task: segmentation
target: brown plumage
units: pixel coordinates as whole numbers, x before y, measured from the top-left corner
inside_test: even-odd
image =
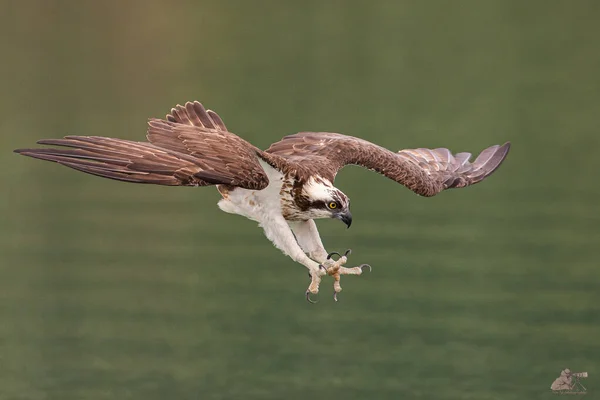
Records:
[[[405,186],[421,196],[432,196],[445,189],[463,187],[480,182],[496,170],[505,158],[510,148],[510,143],[485,149],[473,163],[468,163],[471,153],[459,153],[454,157],[448,149],[442,148],[431,150],[422,148],[402,150],[396,153],[362,139],[335,133],[319,132],[303,132],[284,137],[281,141],[272,144],[266,152],[282,156],[290,163],[296,163],[310,166],[310,171],[333,182],[338,171],[346,165],[358,165],[377,172]]]
[[[510,143],[485,149],[473,163],[469,162],[470,153],[460,153],[454,156],[448,149],[407,149],[396,153],[362,139],[335,133],[319,132],[303,132],[288,136],[263,151],[234,134],[229,132],[220,117],[213,110],[207,110],[198,102],[188,102],[183,106],[177,105],[164,120],[151,118],[148,123],[147,142],[136,142],[120,139],[91,136],[68,136],[63,139],[39,140],[39,144],[67,147],[55,148],[19,149],[14,151],[27,156],[55,162],[90,174],[129,182],[181,186],[204,186],[217,184],[255,190],[264,189],[270,181],[258,160],[262,160],[301,184],[315,175],[333,182],[338,170],[349,164],[358,165],[375,171],[403,185],[421,196],[432,196],[445,189],[463,187],[480,182],[496,170],[505,158],[510,148]]]
[[[203,186],[219,184],[258,190],[265,188],[268,184],[268,179],[257,158],[261,151],[244,140],[228,131],[219,116],[211,110],[207,110],[198,102],[188,102],[185,107],[177,106],[167,115],[166,120],[149,119],[147,136],[148,142],[136,142],[120,139],[91,136],[68,136],[63,139],[39,140],[38,144],[70,147],[71,149],[50,148],[42,149],[19,149],[14,151],[27,156],[55,162],[91,174],[113,179],[131,182],[179,186]]]

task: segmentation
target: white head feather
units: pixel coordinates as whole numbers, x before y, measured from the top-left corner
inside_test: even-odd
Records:
[[[332,184],[328,180],[320,178],[310,177],[306,183],[303,188],[307,196],[314,201],[314,200],[318,200],[327,201],[331,199],[332,195],[332,191],[335,189]]]

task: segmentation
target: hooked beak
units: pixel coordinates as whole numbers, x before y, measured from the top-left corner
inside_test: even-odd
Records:
[[[347,228],[350,228],[352,221],[352,214],[348,211],[339,214],[335,217],[341,220],[342,222],[346,224]]]

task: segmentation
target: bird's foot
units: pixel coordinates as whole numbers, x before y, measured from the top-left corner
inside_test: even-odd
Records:
[[[326,269],[323,265],[319,265],[318,269],[314,271],[309,271],[309,278],[311,279],[311,283],[305,293],[307,301],[314,304],[318,302],[311,299],[310,296],[312,294],[317,294],[319,290],[319,285],[321,281],[321,276],[327,275]]]
[[[334,301],[338,301],[337,295],[342,289],[340,283],[341,275],[360,275],[363,273],[363,269],[368,267],[371,272],[371,266],[367,264],[363,264],[352,268],[347,268],[342,266],[347,263],[347,258],[352,251],[349,249],[342,255],[336,252],[329,253],[325,262],[321,266],[324,270],[326,274],[332,276],[334,279]],[[315,278],[311,275],[312,281],[307,294],[307,300],[312,302],[309,297],[309,293],[318,293],[318,283],[314,287]],[[333,259],[333,255],[339,256],[337,261]],[[316,292],[310,289],[316,287]],[[320,276],[318,279],[320,283]]]

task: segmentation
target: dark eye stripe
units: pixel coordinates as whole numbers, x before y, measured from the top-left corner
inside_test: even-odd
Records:
[[[328,201],[326,202],[321,200],[317,200],[310,203],[310,208],[315,209],[319,209],[334,210],[341,209],[343,206],[341,201]],[[335,203],[335,207],[330,207],[330,203]]]
[[[319,200],[318,200],[311,203],[311,208],[318,209],[328,209],[327,204],[326,202]]]

